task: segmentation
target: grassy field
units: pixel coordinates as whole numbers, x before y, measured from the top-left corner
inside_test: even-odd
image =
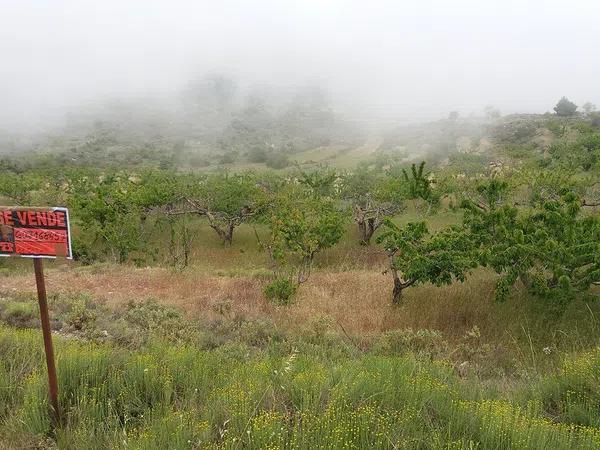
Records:
[[[474,272],[464,282],[438,288],[428,284],[408,288],[400,306],[391,306],[391,277],[383,272],[386,260],[379,246],[358,246],[356,232],[351,223],[341,243],[317,256],[316,269],[288,306],[277,306],[266,299],[262,290],[271,276],[270,262],[256,241],[255,232],[264,237],[269,231],[262,225],[238,227],[232,246],[222,246],[211,229],[203,221],[194,221],[191,265],[181,271],[159,265],[167,256],[158,230],[149,242],[159,249],[147,266],[47,262],[47,283],[57,354],[62,422],[58,428],[52,427],[33,275],[29,261],[5,260],[0,273],[0,448],[122,449],[287,448],[557,449],[600,448],[600,303],[582,297],[564,305],[535,298],[518,284],[504,303],[493,302],[496,275],[482,268]],[[425,218],[432,230],[460,220],[457,213],[443,209],[427,217],[410,208],[395,220],[401,223]]]
[[[598,448],[600,441],[597,412],[600,354],[597,350],[564,360],[558,370],[535,381],[519,383],[499,392],[476,380],[459,378],[450,364],[443,361],[428,361],[411,356],[365,354],[345,345],[320,345],[306,341],[295,347],[271,344],[265,350],[253,350],[241,345],[228,345],[208,352],[184,345],[149,344],[142,352],[57,339],[62,426],[53,432],[45,395],[46,387],[38,332],[0,329],[0,385],[3,444],[5,448],[121,448],[125,449],[188,448],[547,448],[559,449]]]

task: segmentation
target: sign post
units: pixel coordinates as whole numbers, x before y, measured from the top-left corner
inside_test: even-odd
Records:
[[[54,412],[54,417],[56,424],[60,424],[60,414],[58,402],[58,386],[54,354],[49,317],[45,284],[43,269],[43,262],[41,258],[34,258],[33,261],[35,273],[40,315],[44,344],[46,362],[48,374],[50,402]]]
[[[58,400],[58,385],[54,355],[42,259],[62,257],[72,259],[70,228],[68,210],[63,208],[4,207],[0,207],[0,256],[16,256],[33,258],[42,330],[48,375],[50,404],[52,408],[55,424],[60,425],[60,414]]]

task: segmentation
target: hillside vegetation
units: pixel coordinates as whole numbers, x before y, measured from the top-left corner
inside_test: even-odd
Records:
[[[48,291],[58,356],[61,424],[54,426],[49,408],[33,276],[28,261],[0,260],[0,448],[309,448],[499,448],[600,448],[600,120],[597,114],[489,116],[485,118],[451,118],[362,135],[330,111],[315,92],[299,97],[293,105],[260,115],[261,103],[230,104],[226,81],[220,81],[213,121],[187,128],[175,121],[161,137],[104,124],[77,126],[49,145],[25,155],[6,153],[1,162],[0,196],[5,204],[67,206],[72,217],[74,262],[48,262]],[[192,87],[205,96],[216,91],[203,85]]]

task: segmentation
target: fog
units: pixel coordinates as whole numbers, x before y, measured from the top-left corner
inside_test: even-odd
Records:
[[[322,1],[130,1],[0,0],[0,130],[33,129],[57,125],[69,114],[84,110],[89,106],[117,99],[175,101],[190,82],[208,73],[224,74],[235,79],[241,90],[265,89],[277,93],[292,92],[297,86],[318,85],[327,91],[336,112],[367,122],[413,121],[446,116],[453,109],[464,115],[481,112],[485,105],[493,105],[503,112],[547,112],[563,94],[580,105],[587,101],[600,104],[598,77],[600,73],[600,4],[597,0],[487,1]]]

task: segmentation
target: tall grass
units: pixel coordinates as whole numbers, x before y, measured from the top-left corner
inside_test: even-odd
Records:
[[[329,358],[317,345],[311,351],[251,352],[245,347],[232,345],[206,352],[190,346],[172,346],[158,343],[137,352],[105,345],[96,346],[71,340],[57,339],[58,370],[63,426],[55,431],[51,428],[44,367],[40,352],[41,338],[37,332],[0,328],[0,420],[0,444],[22,447],[56,443],[59,448],[88,449],[291,448],[551,448],[556,449],[599,448],[598,415],[600,350],[566,360],[560,372],[504,398],[488,394],[478,382],[459,380],[448,363],[423,361],[411,356],[369,356]]]

